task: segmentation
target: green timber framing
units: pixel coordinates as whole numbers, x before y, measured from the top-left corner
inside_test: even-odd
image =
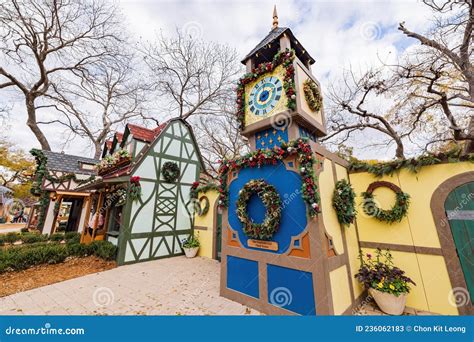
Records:
[[[169,121],[155,140],[148,146],[144,147],[143,156],[139,157],[132,169],[129,177],[139,175],[143,191],[142,198],[137,202],[128,201],[123,209],[123,217],[118,240],[119,251],[117,261],[120,265],[152,260],[184,254],[178,241],[183,238],[193,233],[193,216],[186,207],[189,200],[189,191],[193,182],[199,179],[199,175],[204,169],[202,159],[192,129],[186,121],[179,119],[174,119]],[[180,167],[180,177],[176,183],[167,183],[162,180],[161,173],[162,164],[166,161],[175,161]],[[137,220],[144,208],[152,201],[153,213],[151,231],[136,231]],[[150,176],[150,170],[146,171],[144,176],[143,168],[147,159],[153,159],[154,177]],[[190,222],[184,229],[179,229],[178,223],[184,218],[178,216],[185,214],[177,209],[181,207],[186,210],[185,218]],[[174,140],[179,142],[179,156],[169,151]],[[190,179],[188,169],[194,165],[193,179]],[[150,193],[145,189],[148,185],[152,186]],[[143,241],[140,247],[134,241]],[[160,229],[164,227],[170,228],[165,230]]]
[[[151,142],[146,143],[124,133],[120,148],[130,144],[132,159],[126,174],[112,172],[104,176],[102,181],[84,186],[84,189],[95,189],[102,192],[104,187],[122,184],[127,186],[127,193],[130,189],[130,177],[139,176],[142,189],[142,197],[136,201],[127,200],[122,208],[120,228],[117,235],[108,234],[107,240],[115,240],[118,247],[117,261],[119,265],[152,260],[184,254],[179,241],[193,233],[194,218],[188,207],[190,199],[189,192],[193,182],[198,180],[201,172],[205,172],[203,161],[191,127],[186,121],[176,118],[168,121],[158,133]],[[167,161],[177,162],[180,170],[180,177],[173,183],[166,183],[161,175],[162,165]],[[105,224],[110,227],[110,219]],[[115,145],[110,152],[114,153]]]

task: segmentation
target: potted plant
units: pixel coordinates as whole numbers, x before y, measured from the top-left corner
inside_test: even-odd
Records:
[[[200,245],[198,238],[193,235],[190,235],[187,239],[183,239],[182,242],[182,247],[184,251],[187,258],[194,258],[196,255],[199,249]]]
[[[389,250],[383,251],[377,248],[375,258],[369,253],[364,257],[360,251],[359,258],[361,263],[361,267],[355,277],[368,291],[382,311],[391,315],[401,315],[404,310],[406,302],[406,297],[410,290],[409,283],[416,285],[410,278],[406,276],[404,271],[393,265],[393,258]]]

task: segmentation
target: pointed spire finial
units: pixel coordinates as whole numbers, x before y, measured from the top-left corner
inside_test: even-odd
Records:
[[[273,29],[277,28],[278,26],[278,16],[277,12],[276,5],[274,5],[273,14]]]

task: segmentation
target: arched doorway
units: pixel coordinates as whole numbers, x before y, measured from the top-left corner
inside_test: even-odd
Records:
[[[453,289],[457,289],[456,292],[464,292],[466,298],[468,293],[471,300],[463,300],[463,305],[458,306],[459,313],[465,315],[470,315],[474,314],[474,308],[473,304],[474,294],[474,172],[468,172],[453,177],[442,183],[436,190],[433,195],[431,202],[431,207],[438,233],[443,254]]]

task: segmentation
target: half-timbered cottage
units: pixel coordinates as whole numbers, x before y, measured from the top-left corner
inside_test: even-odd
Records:
[[[146,128],[131,124],[127,124],[123,133],[116,133],[113,138],[105,143],[102,158],[98,165],[98,179],[80,187],[79,190],[91,192],[90,206],[85,209],[85,226],[81,240],[84,244],[94,240],[105,239],[117,245],[119,249],[117,260],[119,264],[150,260],[183,254],[180,241],[193,233],[193,213],[189,207],[191,186],[199,177],[203,164],[191,127],[183,119],[173,119],[153,129]]]
[[[31,228],[37,228],[45,234],[49,234],[61,231],[76,231],[81,232],[84,225],[85,213],[83,209],[87,207],[90,193],[82,191],[77,191],[77,187],[95,178],[98,160],[84,157],[42,150],[34,150],[30,152],[36,157],[37,165],[35,182],[33,186],[33,192],[40,197],[40,201],[34,207],[31,213],[28,226]]]

